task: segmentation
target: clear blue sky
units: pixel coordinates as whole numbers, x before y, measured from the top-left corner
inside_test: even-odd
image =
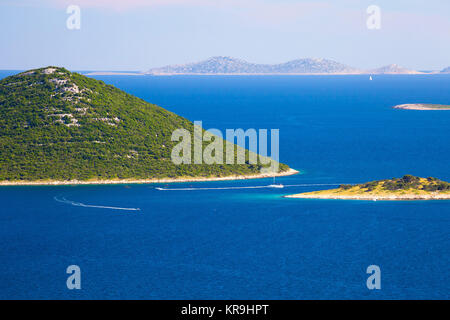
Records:
[[[219,55],[231,56],[259,63],[277,63],[304,57],[316,57],[333,59],[359,68],[371,68],[393,63],[420,70],[441,69],[450,65],[450,1],[446,0],[338,0],[309,1],[295,0],[59,0],[0,0],[0,69],[26,69],[50,65],[64,66],[72,70],[143,70],[163,65],[196,61]],[[81,9],[81,30],[68,30],[66,26],[66,9],[69,4],[79,5]],[[370,30],[366,28],[367,8],[371,3],[381,7],[381,30]]]

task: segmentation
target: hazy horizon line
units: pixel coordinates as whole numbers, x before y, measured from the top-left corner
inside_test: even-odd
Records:
[[[249,61],[245,59],[231,56],[221,55],[215,55],[207,58],[199,59],[190,62],[184,63],[174,63],[162,65],[163,66],[148,67],[137,69],[132,70],[104,69],[80,68],[72,69],[72,71],[95,72],[119,72],[124,73],[128,72],[137,73],[143,73],[153,69],[161,68],[169,66],[178,66],[198,63],[209,60],[213,58],[229,58],[257,65],[276,65],[290,62],[298,60],[305,60],[309,59],[314,60],[326,60],[336,62],[353,68],[362,71],[370,71],[379,68],[392,65],[396,65],[403,68],[413,71],[426,72],[431,72],[444,70],[446,68],[450,67],[450,61],[448,65],[445,65],[438,69],[418,68],[410,68],[398,63],[383,64],[379,67],[375,68],[367,68],[353,67],[352,65],[328,58],[306,57],[299,58],[287,60],[282,62],[272,63],[258,63]],[[31,68],[1,68],[0,70],[5,71],[23,71],[47,67],[54,65],[44,65]],[[68,68],[64,66],[57,66],[66,68]]]

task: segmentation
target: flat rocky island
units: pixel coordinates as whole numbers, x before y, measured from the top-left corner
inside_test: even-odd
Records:
[[[450,105],[432,104],[402,104],[393,107],[394,109],[398,109],[417,110],[450,110]]]
[[[442,200],[446,199],[450,200],[450,183],[442,181],[436,178],[431,177],[427,178],[416,177],[411,175],[406,175],[401,178],[396,178],[384,180],[374,181],[362,184],[352,185],[342,185],[338,188],[334,189],[317,191],[284,196],[288,198],[329,199],[375,200]]]

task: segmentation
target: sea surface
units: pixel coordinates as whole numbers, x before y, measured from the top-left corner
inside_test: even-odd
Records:
[[[283,195],[322,189],[321,184],[357,183],[412,174],[425,177],[431,176],[450,181],[450,111],[428,111],[394,110],[392,106],[405,103],[450,103],[450,75],[390,75],[369,77],[357,76],[175,76],[95,76],[105,82],[190,119],[202,121],[205,128],[232,129],[280,129],[280,160],[302,173],[297,175],[279,178],[276,182],[286,185],[285,189],[243,188],[272,184],[272,179],[236,181],[136,185],[0,187],[0,299],[326,299],[450,299],[450,201],[369,201],[286,199]],[[68,290],[66,269],[70,264],[81,267],[81,290]],[[375,264],[381,268],[381,290],[368,290],[366,268]],[[3,70],[0,77],[15,73]]]

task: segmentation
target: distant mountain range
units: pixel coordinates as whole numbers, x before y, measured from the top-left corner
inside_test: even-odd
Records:
[[[213,57],[206,60],[199,62],[180,65],[173,65],[152,69],[147,72],[149,74],[292,74],[315,73],[361,73],[356,69],[340,63],[331,60],[321,59],[300,59],[278,64],[258,64],[252,63],[239,59],[228,57]]]
[[[414,74],[423,73],[414,70],[410,70],[392,63],[391,65],[384,66],[373,70],[371,70],[367,73],[376,74]],[[363,72],[366,73],[368,72]]]
[[[251,63],[244,60],[230,57],[219,56],[198,62],[179,65],[171,65],[148,70],[143,74],[156,75],[196,74],[203,75],[240,74],[420,74],[425,72],[412,70],[393,64],[370,70],[364,70],[352,67],[332,60],[315,58],[309,58],[293,60],[288,62],[277,64],[261,64]],[[450,67],[440,71],[443,73],[450,72]]]

